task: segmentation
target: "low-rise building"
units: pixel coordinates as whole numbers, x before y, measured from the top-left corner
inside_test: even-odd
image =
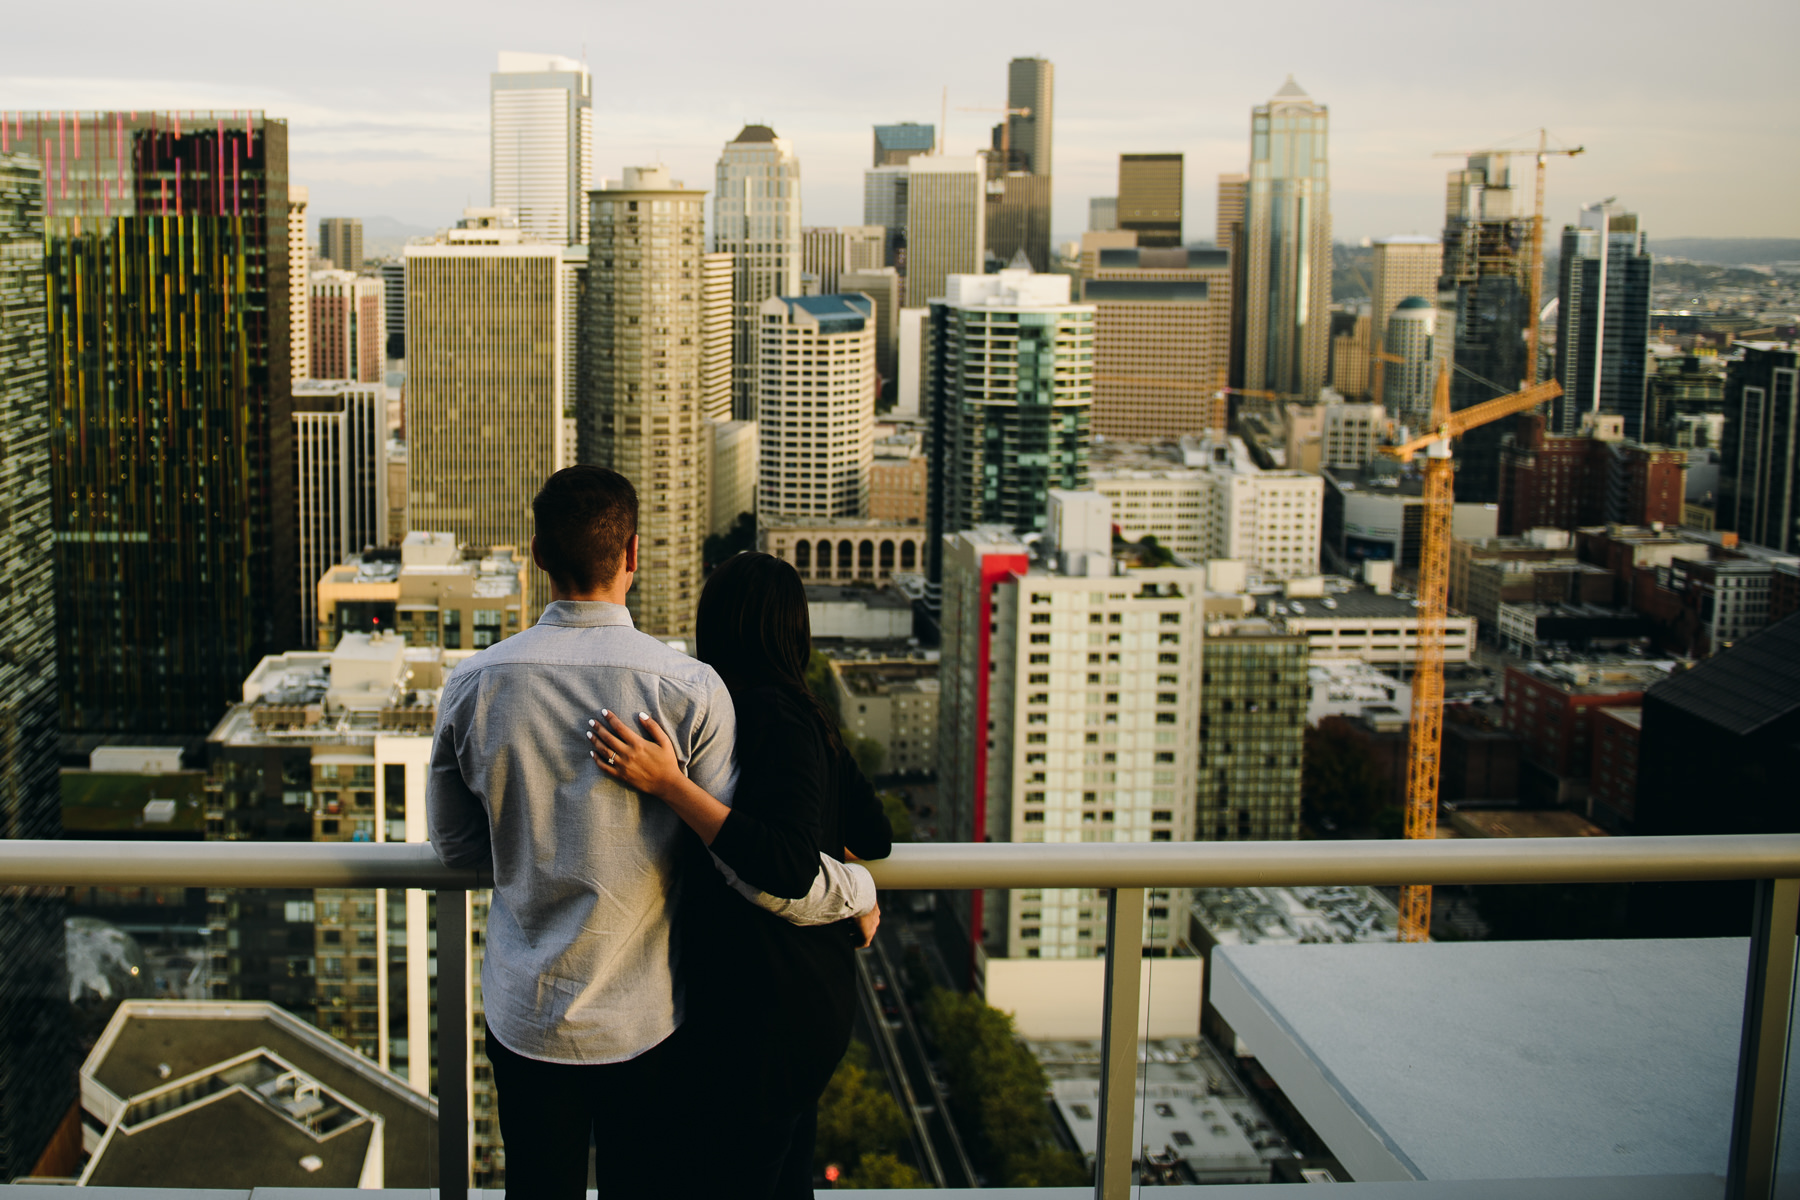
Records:
[[[1521,781],[1525,797],[1543,807],[1561,805],[1585,808],[1592,762],[1595,718],[1602,709],[1638,706],[1646,688],[1669,676],[1676,666],[1675,662],[1624,658],[1583,663],[1509,665],[1505,675],[1505,725],[1521,738],[1523,759],[1539,774]]]
[[[1272,597],[1264,602],[1264,612],[1279,617],[1288,633],[1306,638],[1314,657],[1353,658],[1375,665],[1411,666],[1417,663],[1420,616],[1416,600],[1406,594],[1384,593],[1373,588],[1355,587],[1342,590],[1329,589],[1322,598],[1280,601]],[[1476,623],[1473,617],[1454,613],[1446,617],[1444,635],[1444,662],[1450,664],[1468,663],[1475,641]]]
[[[1608,606],[1614,602],[1615,579],[1611,571],[1567,556],[1545,560],[1502,558],[1479,558],[1467,563],[1466,586],[1459,607],[1477,620],[1482,634],[1497,638],[1500,609],[1507,604],[1564,604]]]
[[[297,1190],[424,1189],[435,1180],[438,1136],[436,1103],[428,1096],[280,1007],[266,1002],[129,1000],[120,1003],[80,1070],[83,1135],[92,1152],[78,1183],[87,1187],[166,1189],[170,1193],[201,1191],[235,1180]]]
[[[869,515],[874,521],[923,526],[926,521],[928,466],[924,453],[922,430],[878,425],[874,445],[869,494]]]
[[[793,564],[804,582],[811,584],[889,584],[898,575],[922,574],[925,566],[926,526],[870,519],[807,521],[758,520],[758,549]]]
[[[813,640],[839,640],[855,642],[905,642],[913,635],[913,607],[905,595],[893,588],[843,587],[809,583],[805,588]]]
[[[1590,815],[1604,827],[1617,833],[1629,830],[1636,819],[1639,750],[1642,730],[1642,706],[1603,707],[1594,714],[1592,731],[1593,757],[1590,769]]]
[[[316,646],[322,651],[333,650],[348,633],[399,633],[409,645],[453,650],[482,648],[520,631],[524,564],[508,546],[478,548],[459,545],[452,534],[444,532],[411,532],[398,548],[364,551],[327,570],[317,583]]]
[[[1407,684],[1359,659],[1337,659],[1313,657],[1308,668],[1310,695],[1306,715],[1307,724],[1314,727],[1327,716],[1355,716],[1368,706],[1390,707],[1404,713],[1411,710],[1411,689]]]
[[[936,749],[939,690],[937,661],[879,659],[870,661],[832,661],[839,708],[846,729],[880,743],[886,751],[884,773],[911,776],[932,774],[937,770]]]
[[[1651,619],[1630,609],[1590,603],[1546,603],[1541,602],[1499,603],[1494,627],[1497,643],[1505,650],[1529,661],[1569,653],[1619,653],[1632,646],[1647,647],[1654,629]]]
[[[1319,473],[1324,485],[1321,530],[1322,547],[1340,569],[1353,569],[1363,561],[1391,561],[1404,570],[1418,568],[1423,536],[1423,479],[1417,474],[1403,472],[1392,462],[1377,462],[1367,466],[1326,468]],[[1462,502],[1452,504],[1452,537],[1461,540],[1491,539],[1497,528],[1497,509],[1491,504]]]

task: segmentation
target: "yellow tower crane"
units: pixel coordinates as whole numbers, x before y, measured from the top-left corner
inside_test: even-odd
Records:
[[[1435,838],[1441,765],[1444,689],[1443,660],[1453,505],[1451,442],[1471,429],[1535,407],[1561,395],[1560,383],[1551,381],[1452,413],[1449,408],[1449,370],[1438,374],[1434,395],[1430,431],[1400,446],[1382,448],[1384,453],[1406,462],[1421,452],[1425,454],[1418,598],[1417,664],[1413,676],[1407,783],[1406,838]],[[1408,885],[1401,892],[1399,940],[1424,942],[1429,934],[1432,892],[1429,885]]]
[[[1584,147],[1550,147],[1547,130],[1539,128],[1537,150],[1513,148],[1438,152],[1436,157],[1465,157],[1485,154],[1493,156],[1535,154],[1535,204],[1531,228],[1528,285],[1530,308],[1527,342],[1528,357],[1526,386],[1535,385],[1539,378],[1539,348],[1541,343],[1542,273],[1544,237],[1544,212],[1546,177],[1546,158],[1551,155],[1574,157],[1586,152]]]

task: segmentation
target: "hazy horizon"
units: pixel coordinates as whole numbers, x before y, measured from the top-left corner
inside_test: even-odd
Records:
[[[662,161],[691,186],[710,188],[718,150],[748,121],[766,122],[793,144],[801,162],[806,224],[858,224],[872,123],[908,120],[937,123],[949,87],[948,150],[965,154],[985,144],[994,115],[957,110],[1003,104],[1007,60],[1035,53],[1056,64],[1054,226],[1060,235],[1086,228],[1087,199],[1114,193],[1119,152],[1180,151],[1186,155],[1185,238],[1212,238],[1216,175],[1245,168],[1250,111],[1290,75],[1331,109],[1333,238],[1340,241],[1441,228],[1446,150],[1533,144],[1540,123],[1560,142],[1587,147],[1579,159],[1551,159],[1545,216],[1552,229],[1572,220],[1581,204],[1614,195],[1652,237],[1799,237],[1800,105],[1794,90],[1768,95],[1800,28],[1800,6],[1754,0],[1729,29],[1708,37],[1692,28],[1692,9],[1663,1],[1632,8],[1526,0],[1508,9],[1507,28],[1543,30],[1534,47],[1500,47],[1491,14],[1406,0],[1371,0],[1346,21],[1344,6],[1300,0],[1279,10],[1213,11],[1165,1],[1139,6],[1129,26],[1073,4],[1044,4],[1038,30],[1018,32],[1016,15],[940,5],[908,8],[905,23],[833,12],[831,21],[744,22],[741,9],[703,4],[680,30],[651,10],[607,12],[554,0],[489,21],[473,5],[434,6],[428,18],[329,0],[304,15],[201,5],[193,19],[138,27],[137,10],[104,0],[83,15],[131,29],[132,37],[70,51],[65,22],[45,6],[19,15],[0,55],[0,109],[257,108],[290,122],[290,176],[311,189],[311,214],[388,218],[427,229],[449,224],[465,205],[488,202],[488,76],[501,49],[585,56],[594,75],[596,176],[617,177],[621,166]],[[229,56],[234,49],[272,45],[278,53]]]

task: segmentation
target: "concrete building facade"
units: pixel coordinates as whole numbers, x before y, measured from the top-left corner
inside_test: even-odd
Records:
[[[701,547],[712,514],[704,490],[709,446],[702,421],[708,356],[704,240],[704,190],[686,188],[658,167],[625,168],[621,182],[591,195],[592,270],[582,322],[583,344],[581,461],[615,469],[633,481],[639,492],[640,575],[628,599],[637,628],[658,636],[689,636],[701,579]]]
[[[1556,329],[1557,376],[1564,394],[1550,404],[1552,430],[1565,436],[1577,432],[1586,413],[1622,416],[1625,437],[1634,441],[1647,441],[1649,426],[1645,414],[1651,295],[1652,260],[1636,214],[1619,210],[1609,201],[1583,207],[1578,225],[1565,227],[1562,236]]]
[[[1098,250],[1096,268],[1083,276],[1082,299],[1095,305],[1093,430],[1097,435],[1133,441],[1160,441],[1227,427],[1225,406],[1221,401],[1229,367],[1231,257],[1226,250],[1176,248],[1164,250],[1131,248]]]
[[[879,520],[844,519],[819,521],[758,520],[758,549],[793,564],[805,584],[889,584],[897,574],[918,574],[924,571],[926,538],[924,527]]]
[[[1719,526],[1737,532],[1743,538],[1785,553],[1800,553],[1800,348],[1794,343],[1758,343],[1743,343],[1743,358],[1729,367],[1724,392],[1725,432],[1720,473]]]
[[[801,296],[801,167],[791,145],[766,125],[750,124],[725,146],[717,165],[712,228],[712,251],[733,255],[733,417],[753,421],[761,371],[756,339],[763,301],[775,296]]]
[[[586,244],[589,234],[587,193],[594,187],[592,80],[585,63],[561,56],[502,51],[490,80],[490,136],[491,206],[510,209],[530,239],[563,244]]]
[[[310,340],[308,347],[310,378],[322,380],[350,380],[379,386],[385,381],[386,335],[385,287],[381,278],[340,270],[313,272],[308,289]]]
[[[874,304],[865,296],[772,297],[761,304],[757,343],[761,357],[757,407],[759,448],[757,513],[764,518],[805,520],[867,517],[876,391]]]
[[[1299,836],[1301,765],[1310,694],[1309,664],[1313,650],[1307,635],[1266,621],[1247,620],[1208,623],[1202,652],[1203,678],[1200,698],[1196,841],[1294,840]]]
[[[362,223],[358,218],[338,217],[326,217],[319,220],[318,256],[330,264],[331,269],[360,273],[364,264],[363,237]]]
[[[1139,246],[1150,248],[1175,248],[1183,245],[1182,233],[1184,196],[1184,156],[1179,153],[1129,153],[1120,155],[1117,200],[1117,229],[1137,233]]]
[[[576,328],[588,259],[586,247],[524,240],[520,229],[503,210],[470,209],[460,224],[431,241],[405,247],[408,333],[407,419],[410,514],[416,528],[445,530],[470,545],[528,545],[531,534],[530,501],[545,480],[568,460],[566,413],[573,408],[577,385]],[[528,624],[548,600],[548,579],[534,568],[527,588]]]
[[[293,418],[298,489],[296,503],[298,576],[303,630],[312,631],[317,621],[315,585],[327,568],[350,555],[388,543],[385,402],[381,386],[348,382],[304,380],[294,384]]]
[[[292,377],[297,380],[307,377],[309,369],[310,343],[309,297],[311,249],[308,238],[309,188],[289,183],[287,240],[288,260],[287,278],[289,295],[290,365]]]
[[[979,274],[986,268],[986,168],[983,156],[959,157],[932,155],[917,157],[908,164],[905,207],[906,306],[921,308],[947,295],[948,279],[953,276]]]

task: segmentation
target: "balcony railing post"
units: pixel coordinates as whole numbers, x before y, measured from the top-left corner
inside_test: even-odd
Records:
[[[1128,1200],[1133,1182],[1137,1069],[1143,928],[1146,894],[1144,888],[1120,888],[1108,892],[1103,1038],[1098,1141],[1095,1172],[1096,1200]]]
[[[1768,1200],[1773,1195],[1787,1074],[1795,978],[1796,926],[1800,916],[1800,879],[1762,879],[1756,885],[1736,1096],[1726,1191],[1727,1200]]]
[[[469,985],[468,891],[460,889],[438,889],[436,902],[437,998],[438,1195],[443,1200],[468,1200],[470,1171],[470,1137],[468,1081],[470,1032]]]

